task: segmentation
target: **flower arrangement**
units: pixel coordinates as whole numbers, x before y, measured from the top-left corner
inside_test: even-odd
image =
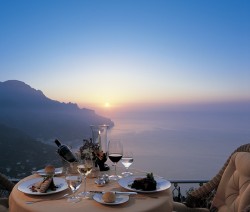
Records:
[[[94,143],[92,139],[90,137],[89,141],[88,139],[83,139],[83,146],[81,146],[79,150],[80,150],[80,155],[81,159],[84,159],[87,155],[91,155],[92,159],[94,162],[96,167],[99,166],[100,171],[105,171],[109,170],[109,167],[104,163],[108,160],[107,159],[106,153],[103,152],[99,143]]]

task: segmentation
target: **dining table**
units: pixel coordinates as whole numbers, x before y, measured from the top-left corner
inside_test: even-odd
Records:
[[[35,173],[26,177],[18,182],[13,189],[9,197],[9,212],[14,212],[80,212],[84,211],[88,212],[108,212],[112,211],[127,212],[173,212],[173,200],[171,187],[169,187],[152,192],[137,192],[137,194],[129,195],[128,201],[121,204],[103,204],[97,201],[92,198],[88,199],[83,199],[76,203],[67,202],[67,196],[71,195],[71,191],[68,187],[60,192],[44,195],[40,195],[27,193],[20,190],[20,186],[27,182],[37,178],[42,178],[39,174]],[[95,177],[87,177],[86,186],[87,191],[96,191],[94,192],[103,191],[105,192],[110,191],[130,191],[132,190],[120,185],[120,181],[127,178],[123,178],[119,181],[110,181],[102,186],[98,185]],[[146,177],[147,171],[143,171],[138,169],[131,169],[135,178],[143,176]],[[110,175],[113,171],[111,166],[111,170],[104,172],[99,172],[98,176],[105,174]],[[55,176],[53,176],[65,180],[65,176],[63,173]],[[125,170],[121,167],[117,167],[118,174]],[[77,194],[83,191],[83,186],[80,186],[79,190],[75,193]],[[30,204],[31,200],[35,203]],[[161,177],[156,179],[165,179]],[[166,182],[170,182],[166,180]]]

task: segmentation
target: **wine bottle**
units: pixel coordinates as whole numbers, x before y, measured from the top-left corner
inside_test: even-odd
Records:
[[[58,150],[57,151],[60,156],[64,159],[69,162],[76,162],[77,160],[75,156],[69,148],[69,147],[63,144],[62,145],[60,141],[56,139],[55,142],[58,147]]]

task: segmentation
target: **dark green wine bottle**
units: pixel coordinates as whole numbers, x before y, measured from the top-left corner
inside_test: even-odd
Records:
[[[72,162],[77,162],[77,160],[75,156],[67,145],[61,144],[61,142],[60,141],[56,139],[55,142],[58,147],[58,150],[57,151],[60,156],[67,161],[71,163]]]

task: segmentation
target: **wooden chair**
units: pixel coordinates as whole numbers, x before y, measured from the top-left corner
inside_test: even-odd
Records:
[[[250,212],[250,144],[245,144],[236,149],[230,156],[222,168],[216,176],[210,181],[199,188],[191,192],[188,196],[185,204],[174,202],[174,211],[179,212],[203,212],[207,211],[214,212]],[[210,208],[201,208],[204,199],[210,196],[214,192],[214,196],[212,199]]]
[[[5,175],[0,173],[0,192],[1,190],[0,195],[0,212],[7,212],[9,207],[8,202],[8,196],[12,190],[15,184],[8,179]]]

